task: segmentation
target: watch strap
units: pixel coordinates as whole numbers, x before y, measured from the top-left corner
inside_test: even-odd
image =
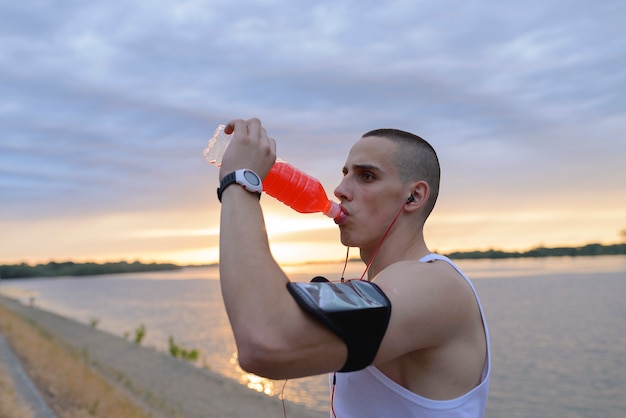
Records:
[[[221,178],[220,185],[217,189],[217,196],[219,201],[221,202],[222,194],[226,188],[233,184],[240,184],[245,189],[250,192],[256,194],[260,200],[261,193],[254,191],[247,190],[244,186],[237,182],[236,172],[234,171]]]

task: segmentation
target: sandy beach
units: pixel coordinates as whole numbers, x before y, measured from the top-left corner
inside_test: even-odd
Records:
[[[248,389],[236,382],[223,377],[209,370],[202,369],[151,348],[137,345],[124,339],[49,312],[23,305],[11,299],[0,296],[0,304],[46,330],[70,347],[85,354],[92,367],[108,379],[128,392],[143,405],[156,417],[208,418],[213,417],[283,417],[283,408],[280,400]],[[312,412],[297,404],[286,402],[287,417],[310,418],[320,418],[328,415]]]

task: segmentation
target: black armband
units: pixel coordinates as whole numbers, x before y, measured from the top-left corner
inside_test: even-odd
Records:
[[[319,277],[314,279],[312,283],[287,283],[288,290],[303,310],[310,314],[337,335],[346,343],[348,351],[348,359],[339,372],[346,372],[360,370],[370,365],[374,360],[386,331],[391,315],[391,302],[378,286],[368,281],[356,280],[351,280],[344,282],[329,282],[325,279]]]

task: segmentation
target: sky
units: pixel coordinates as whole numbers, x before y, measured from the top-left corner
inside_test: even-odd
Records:
[[[424,137],[436,148],[443,168],[440,199],[425,229],[430,249],[443,252],[483,249],[525,250],[539,246],[575,246],[593,242],[610,244],[622,241],[626,223],[626,1],[547,0],[519,2],[487,1],[480,2],[396,0],[300,1],[285,0],[69,1],[29,1],[0,3],[0,263],[64,261],[134,261],[194,264],[215,262],[218,258],[220,204],[216,199],[217,169],[204,161],[201,154],[216,126],[235,118],[259,117],[278,145],[278,156],[321,180],[330,198],[341,179],[341,169],[351,145],[367,130],[386,127],[404,129]],[[340,259],[346,255],[333,221],[319,214],[297,214],[266,195],[262,200],[273,255],[281,263]]]

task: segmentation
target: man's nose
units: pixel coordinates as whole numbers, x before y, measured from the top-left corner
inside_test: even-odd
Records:
[[[341,201],[346,200],[348,200],[348,196],[346,191],[345,182],[345,177],[334,190],[334,194],[336,198],[337,198]]]

